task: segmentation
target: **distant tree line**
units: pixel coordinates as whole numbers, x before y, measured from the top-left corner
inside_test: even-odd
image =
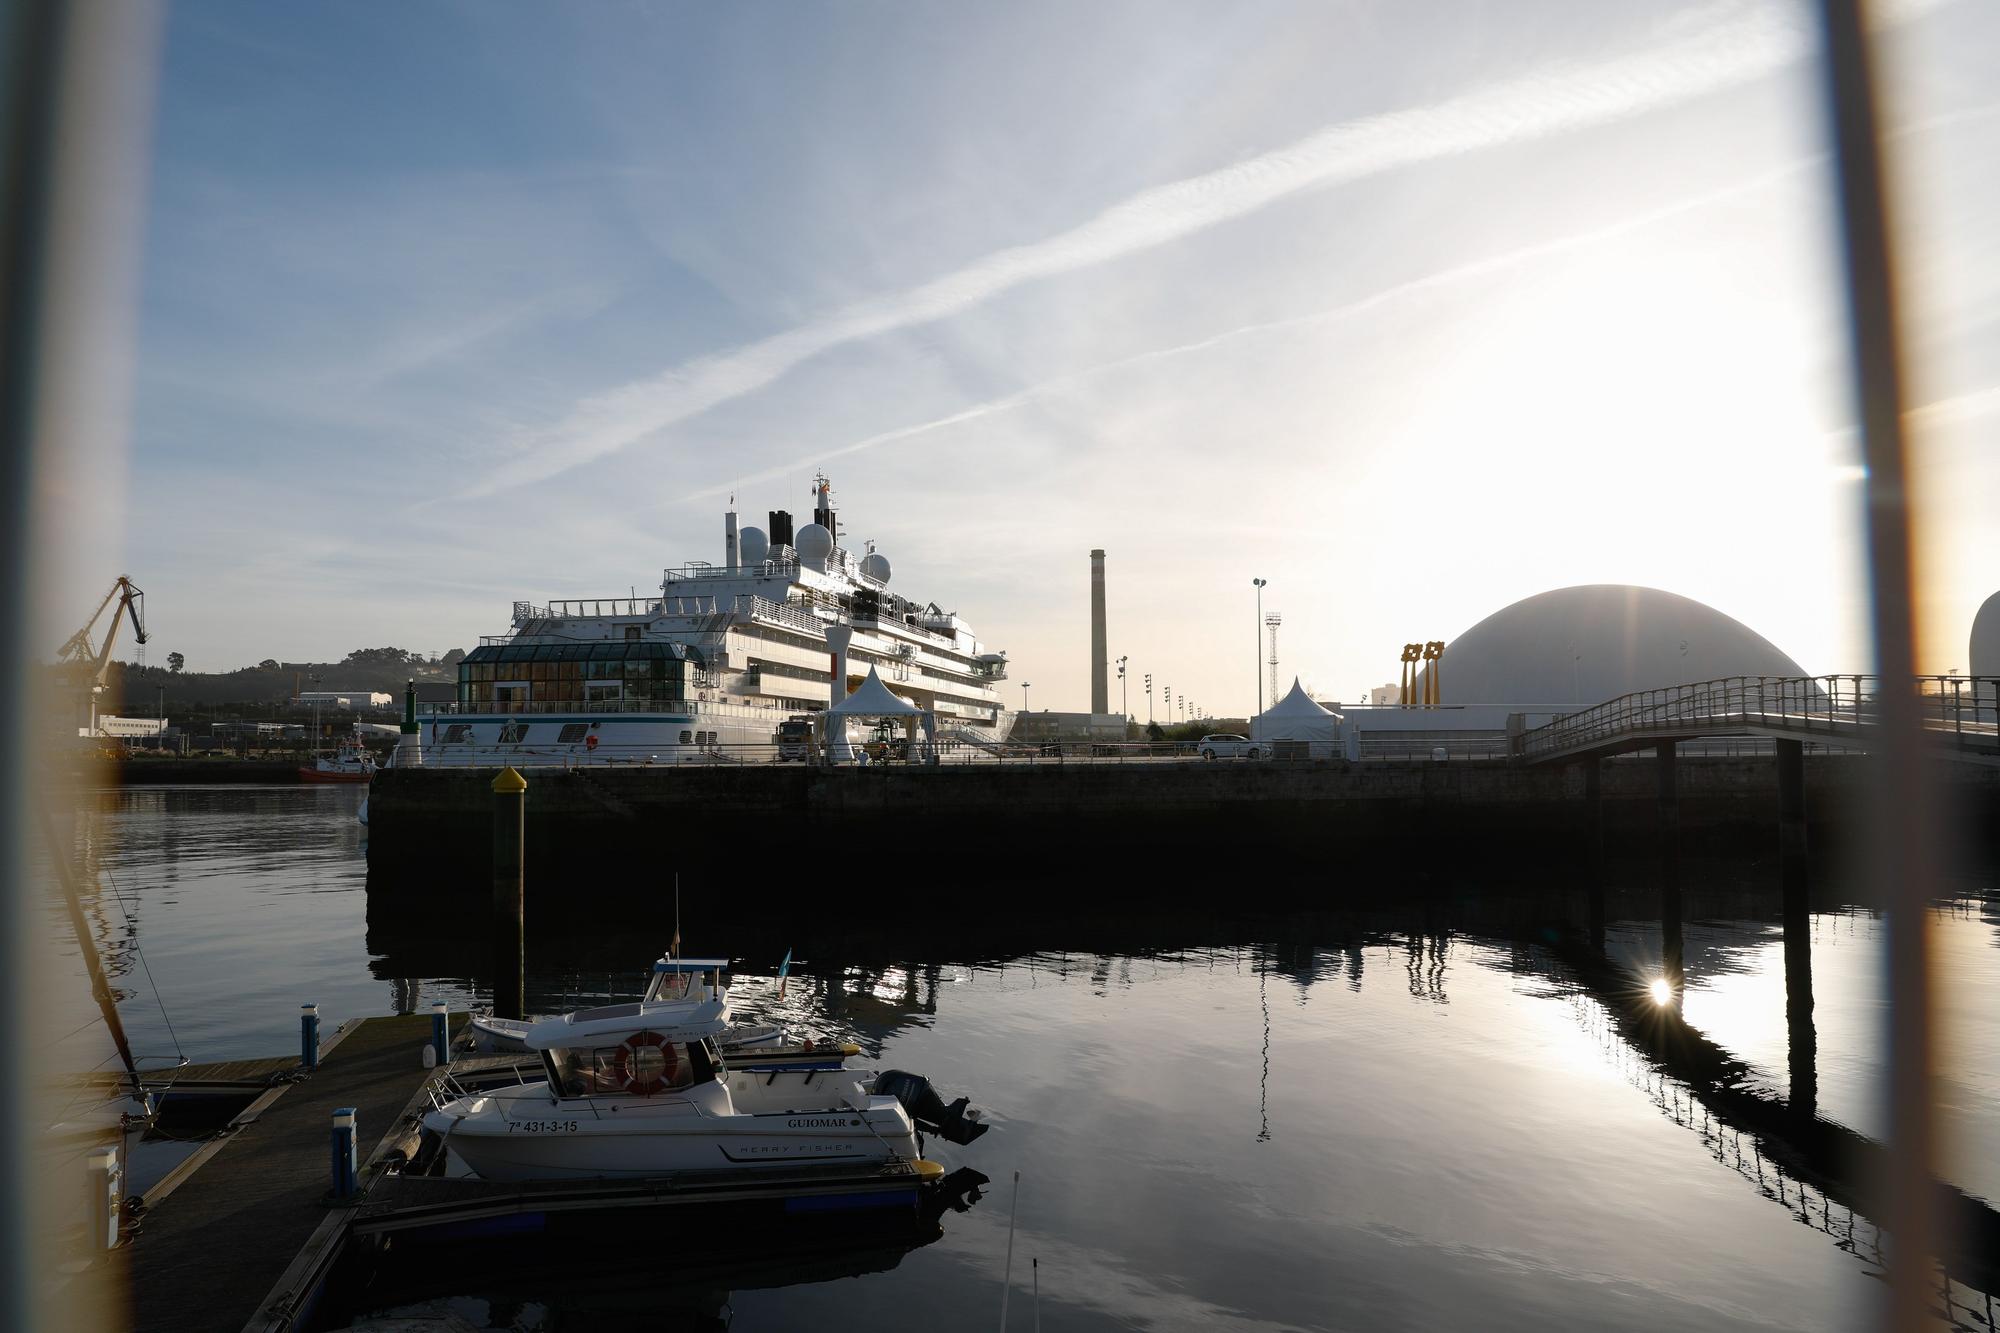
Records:
[[[183,654],[169,652],[166,667],[114,661],[108,673],[102,709],[123,715],[150,716],[158,706],[163,685],[169,715],[201,715],[282,709],[299,691],[352,690],[401,695],[406,681],[455,681],[464,650],[456,648],[438,657],[393,647],[357,649],[338,662],[287,662],[272,658],[229,672],[187,672]]]

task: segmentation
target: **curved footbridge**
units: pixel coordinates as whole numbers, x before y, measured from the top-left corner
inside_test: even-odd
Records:
[[[1731,677],[1629,694],[1555,719],[1534,729],[1510,726],[1509,756],[1518,766],[1581,766],[1590,818],[1593,862],[1591,916],[1593,934],[1602,939],[1603,830],[1601,759],[1646,750],[1654,753],[1661,894],[1663,972],[1677,992],[1683,981],[1682,904],[1678,762],[1681,745],[1744,738],[1774,742],[1778,791],[1778,825],[1789,1020],[1796,1036],[1810,1040],[1811,990],[1804,750],[1808,744],[1863,753],[1879,744],[1884,681],[1874,675],[1813,677]],[[1925,738],[1938,758],[1991,766],[2000,765],[2000,677],[1915,677]]]
[[[1526,764],[1568,763],[1704,739],[1753,738],[1796,743],[1815,743],[1866,751],[1875,742],[1879,727],[1880,678],[1863,674],[1814,677],[1732,677],[1633,693],[1560,717],[1538,728],[1517,730],[1510,737],[1510,756]],[[2000,677],[1929,676],[1912,682],[1921,700],[1925,732],[1940,752],[1978,762],[2000,763]]]

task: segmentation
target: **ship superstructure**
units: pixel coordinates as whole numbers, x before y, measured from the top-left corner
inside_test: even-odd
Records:
[[[767,528],[739,527],[733,507],[724,517],[724,561],[698,562],[664,570],[658,597],[515,602],[510,632],[483,640],[460,664],[457,702],[433,709],[420,727],[425,764],[676,762],[714,758],[754,760],[804,757],[799,726],[875,671],[894,693],[935,715],[939,734],[994,739],[1003,716],[998,687],[1007,674],[1005,654],[987,650],[957,613],[892,592],[890,561],[871,546],[858,554],[845,547],[828,480],[815,478],[813,520],[796,528],[789,511],[769,511]]]

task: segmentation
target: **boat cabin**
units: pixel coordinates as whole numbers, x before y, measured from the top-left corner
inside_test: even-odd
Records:
[[[721,1078],[725,1067],[714,1038],[727,1027],[728,1011],[720,999],[698,998],[680,1001],[627,1003],[580,1011],[535,1024],[523,1038],[530,1049],[541,1051],[550,1089],[559,1098],[622,1096],[652,1097],[698,1087]]]
[[[729,959],[707,959],[663,957],[655,961],[643,1003],[696,999],[707,1000],[722,1000],[726,984],[724,976],[730,966]]]

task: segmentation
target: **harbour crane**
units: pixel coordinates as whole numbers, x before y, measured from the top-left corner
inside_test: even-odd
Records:
[[[79,690],[88,690],[90,695],[90,734],[94,737],[98,729],[97,698],[102,691],[111,661],[111,653],[122,620],[130,619],[137,644],[144,645],[148,638],[144,620],[143,592],[134,585],[128,576],[120,575],[85,624],[66,641],[58,652],[59,663],[67,683]],[[93,644],[94,628],[115,599],[118,603],[100,646]]]

